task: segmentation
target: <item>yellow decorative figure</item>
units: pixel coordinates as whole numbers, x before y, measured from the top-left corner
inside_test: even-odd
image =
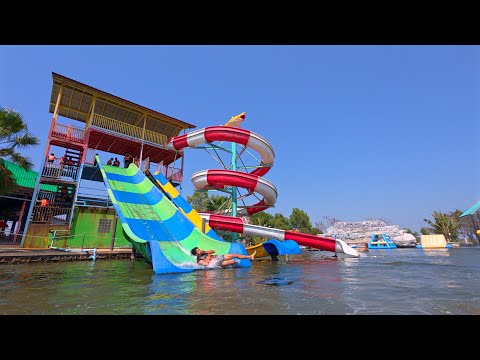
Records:
[[[244,120],[246,115],[245,111],[240,114],[235,116],[232,116],[231,118],[224,126],[236,127],[241,128],[241,124]]]

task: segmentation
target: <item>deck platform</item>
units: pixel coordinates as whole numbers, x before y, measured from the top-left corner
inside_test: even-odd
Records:
[[[76,251],[72,252],[54,249],[43,249],[24,248],[2,245],[0,248],[0,264],[40,263],[51,262],[81,261],[86,260],[92,260],[92,256],[95,252],[90,249],[81,251]],[[131,249],[127,248],[123,249],[96,249],[96,260],[107,259],[128,259],[131,255]]]

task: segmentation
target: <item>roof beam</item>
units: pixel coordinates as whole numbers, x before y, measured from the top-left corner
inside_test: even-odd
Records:
[[[106,107],[107,101],[106,100],[102,100],[104,101],[104,106],[100,115],[105,116],[104,113]]]
[[[91,102],[89,110],[88,115],[84,115],[86,116],[86,124],[85,128],[87,129],[91,127],[93,122],[94,110],[96,103],[96,98],[94,97],[92,97],[92,102]]]
[[[105,135],[106,134],[102,133],[100,138],[97,142],[95,146],[95,150],[97,150],[99,145],[103,139]]]
[[[125,156],[125,150],[124,150],[126,146],[128,149],[129,144],[130,145],[128,141],[124,141],[123,144],[123,145],[120,149],[118,153],[121,156]]]
[[[79,105],[79,108],[77,112],[80,111],[84,97],[85,93],[82,89],[82,94]],[[72,97],[73,99],[73,96]]]
[[[70,89],[73,92],[80,92],[88,94],[86,95],[94,96],[94,94],[92,93],[90,93],[83,88],[76,86],[72,84],[63,82],[58,82],[60,83],[56,84],[62,87]]]
[[[141,117],[135,122],[136,123],[133,125],[138,127],[138,125],[142,119],[146,117],[147,116],[144,112]]]
[[[145,152],[143,153],[143,157],[144,159],[148,157],[147,155],[155,149],[153,146],[149,146]]]
[[[96,97],[104,99],[111,99],[109,102],[121,107],[127,109],[131,112],[135,112],[140,114],[145,113],[149,115],[154,120],[171,124],[176,127],[187,128],[194,128],[195,126],[167,115],[145,107],[111,94],[95,88],[65,76],[52,72],[54,84],[71,88],[75,91],[77,89]]]
[[[59,107],[61,99],[63,88],[64,87],[60,87],[59,92],[57,96],[57,100],[55,104],[55,108],[53,114],[53,118],[54,118],[56,122],[56,120],[58,116]]]
[[[71,108],[71,104],[73,99],[74,92],[72,89],[70,101],[68,107],[70,110],[74,110]]]
[[[110,145],[108,149],[107,151],[106,149],[106,152],[110,152],[110,150],[114,144],[117,139],[120,139],[118,138],[114,138],[114,139]]]
[[[59,109],[64,109],[68,111],[69,110],[74,111],[80,114],[88,116],[89,115],[91,114],[87,113],[86,113],[80,110],[69,109],[67,106],[63,105],[59,105]],[[51,102],[50,105],[54,105],[56,104]]]
[[[115,110],[113,116],[111,118],[117,121],[119,121],[115,118],[118,108],[120,107],[115,106]]]

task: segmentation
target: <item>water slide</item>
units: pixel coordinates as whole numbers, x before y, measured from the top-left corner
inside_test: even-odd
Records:
[[[359,256],[357,251],[341,240],[286,230],[259,226],[244,223],[241,218],[210,214],[201,213],[201,217],[206,219],[211,227],[215,229],[235,232],[247,235],[259,236],[270,239],[285,240],[293,240],[300,245],[327,251],[338,253],[344,253],[351,256]]]
[[[260,135],[238,127],[222,126],[211,126],[169,139],[166,147],[171,150],[182,151],[186,148],[193,147],[216,141],[226,141],[238,143],[259,153],[261,157],[260,167],[249,173],[245,173],[231,170],[205,170],[197,172],[191,176],[195,190],[224,189],[234,186],[246,189],[252,193],[257,193],[264,196],[259,202],[247,208],[246,213],[250,215],[268,208],[275,204],[277,197],[277,189],[272,183],[262,177],[268,172],[273,164],[275,156],[272,146]],[[191,207],[179,194],[177,190],[158,172],[153,175],[157,182],[176,204],[190,219],[197,227],[201,226],[201,217],[207,221],[210,228],[281,240],[294,240],[300,245],[337,253],[344,253],[351,256],[359,256],[358,252],[343,241],[314,235],[297,232],[245,224],[240,217],[235,217],[202,213],[198,214]]]
[[[290,240],[285,240],[281,241],[274,239],[270,239],[262,243],[246,248],[249,254],[255,252],[255,258],[267,257],[271,257],[272,261],[278,261],[278,255],[284,255],[301,254],[302,252],[297,242]]]
[[[342,253],[353,256],[358,256],[358,252],[341,240],[337,240],[330,238],[321,237],[314,235],[291,231],[259,226],[255,225],[245,224],[240,217],[235,217],[202,213],[196,212],[191,206],[180,194],[177,190],[161,173],[157,172],[153,174],[147,172],[147,175],[161,188],[184,215],[200,230],[202,230],[202,219],[205,219],[204,230],[208,236],[213,236],[212,233],[216,235],[211,228],[249,235],[259,236],[264,238],[282,240],[293,240],[302,245],[333,252]],[[257,252],[258,257],[262,256],[262,251]],[[263,256],[268,255],[266,252]]]
[[[223,240],[212,230],[205,234],[192,223],[187,216],[174,205],[165,194],[144,175],[135,164],[130,164],[128,168],[122,168],[106,165],[102,165],[98,156],[95,158],[100,170],[110,198],[121,222],[123,230],[136,248],[141,249],[147,260],[151,262],[156,274],[169,273],[188,272],[206,267],[196,265],[196,258],[190,254],[191,249],[197,246],[204,250],[213,249],[219,255],[231,253],[247,254],[245,247],[239,243],[230,243]],[[237,266],[248,267],[251,265],[249,258],[238,261]]]

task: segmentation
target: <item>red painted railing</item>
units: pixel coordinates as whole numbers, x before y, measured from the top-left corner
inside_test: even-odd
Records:
[[[56,123],[55,124],[51,134],[52,138],[57,138],[69,141],[75,141],[73,142],[83,143],[85,136],[86,131],[82,128],[71,125],[64,125]]]
[[[182,182],[183,178],[183,173],[182,169],[174,168],[168,168],[168,174],[167,178],[169,181],[173,181]]]

